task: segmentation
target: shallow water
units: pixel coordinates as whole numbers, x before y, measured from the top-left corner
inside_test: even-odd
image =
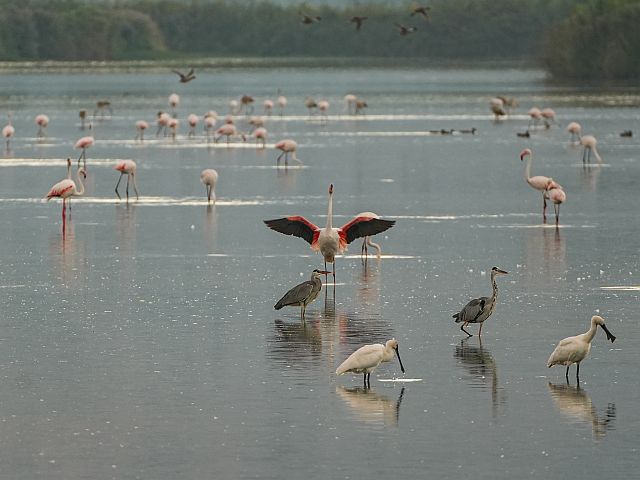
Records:
[[[2,110],[12,110],[16,136],[0,161],[0,219],[4,226],[0,252],[0,290],[4,306],[0,324],[0,465],[0,479],[137,478],[300,478],[361,478],[373,470],[382,477],[485,478],[630,478],[639,466],[640,427],[637,344],[638,258],[640,157],[638,139],[618,137],[622,129],[638,130],[640,89],[576,90],[548,85],[537,71],[395,70],[262,70],[200,71],[196,81],[181,86],[171,74],[135,73],[52,75],[17,73],[0,76]],[[337,278],[307,310],[307,322],[300,323],[298,308],[272,310],[277,298],[323,264],[304,241],[269,231],[261,220],[297,213],[324,225],[329,183],[335,183],[334,222],[340,225],[360,211],[373,211],[398,223],[378,238],[384,257],[361,262],[359,240],[337,262]],[[258,108],[280,88],[290,101],[284,116],[266,119],[270,145],[287,136],[298,141],[303,167],[277,168],[275,149],[257,150],[248,144],[208,144],[203,136],[188,140],[184,117],[211,109],[227,114],[228,99],[254,94]],[[63,237],[59,203],[41,200],[52,184],[65,177],[65,158],[78,156],[72,145],[80,137],[78,109],[92,109],[97,99],[109,98],[114,116],[94,119],[96,143],[88,152],[87,196],[73,200],[72,216]],[[546,360],[559,339],[585,331],[594,313],[600,313],[618,339],[613,345],[599,331],[589,358],[582,364],[580,389],[565,383],[564,368],[546,369]],[[360,345],[397,338],[406,372],[403,376],[396,361],[378,367],[365,391],[360,376],[335,378],[335,367]],[[558,228],[542,225],[540,195],[524,182],[519,152],[527,146],[534,150],[533,173],[553,176],[568,192]],[[472,297],[490,294],[489,271],[495,264],[511,273],[499,279],[498,307],[483,329],[482,343],[476,336],[466,340],[451,317]],[[136,119],[152,121],[174,91],[180,94],[178,140],[155,138],[153,123],[144,143],[134,142]],[[604,166],[584,169],[578,148],[570,146],[564,128],[573,119],[598,138]],[[130,158],[138,162],[139,201],[127,204],[115,198],[115,161]],[[533,105],[555,107],[560,123],[525,140],[515,134],[527,128],[526,110]],[[521,104],[510,120],[493,123],[487,100],[498,93],[516,97]],[[215,168],[220,176],[215,207],[207,206],[199,176],[203,168]],[[303,102],[306,94],[330,100],[329,120],[308,119]],[[352,91],[370,104],[365,117],[348,117],[341,98]],[[50,115],[49,139],[38,143],[33,118],[40,112]],[[438,135],[429,130],[474,128],[477,134]]]

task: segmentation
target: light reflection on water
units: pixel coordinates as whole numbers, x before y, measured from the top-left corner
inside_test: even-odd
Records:
[[[202,72],[194,83],[182,87],[164,72],[38,75],[12,72],[0,78],[17,129],[9,157],[0,159],[0,214],[5,227],[0,249],[0,287],[5,305],[0,322],[0,367],[3,407],[0,429],[0,458],[6,478],[207,478],[214,472],[225,478],[297,478],[302,470],[311,478],[386,476],[452,478],[529,478],[631,476],[637,471],[638,422],[636,377],[638,330],[636,325],[639,260],[637,255],[638,163],[633,141],[617,135],[637,122],[637,111],[616,105],[638,105],[638,90],[587,92],[546,85],[540,72],[341,70],[285,71],[267,70]],[[297,138],[303,167],[277,168],[274,149],[256,150],[254,144],[208,145],[205,137],[168,139],[153,137],[136,144],[134,123],[138,118],[152,122],[172,91],[182,94],[178,117],[213,109],[224,115],[230,98],[246,94],[272,99],[278,87],[290,98],[290,108],[284,117],[266,118],[270,145],[281,138]],[[376,211],[398,223],[374,241],[382,244],[383,257],[362,259],[358,240],[337,261],[337,277],[308,308],[306,322],[300,322],[298,307],[274,311],[274,301],[323,263],[304,241],[267,230],[261,221],[295,213],[325,222],[327,184],[335,183],[336,224],[345,223],[360,211]],[[87,197],[75,199],[65,236],[61,236],[60,203],[40,198],[65,174],[65,158],[77,159],[78,110],[107,95],[114,105],[114,116],[95,120],[96,144],[88,153]],[[581,332],[594,312],[602,314],[620,339],[610,348],[597,336],[579,388],[563,386],[563,372],[546,370],[545,361],[559,337]],[[539,196],[524,183],[518,152],[528,145],[538,153],[536,168],[561,180],[568,194],[559,229],[540,223]],[[483,330],[483,339],[464,340],[450,315],[472,297],[490,292],[487,271],[495,264],[512,273],[501,283],[497,308]],[[398,338],[406,376],[395,361],[378,366],[366,391],[360,375],[335,377],[335,368],[358,347]],[[606,166],[585,168],[562,126],[575,119],[597,135]],[[135,159],[141,200],[120,203],[114,195],[116,159]],[[560,125],[523,139],[515,135],[526,128],[525,109],[533,105],[556,107]],[[505,91],[519,99],[522,110],[496,125],[488,114],[487,98]],[[309,121],[302,101],[307,94],[327,96],[332,106],[328,122]],[[343,116],[342,97],[353,90],[371,105],[364,119]],[[198,176],[205,167],[220,172],[216,205],[208,205]],[[52,113],[47,142],[37,142],[32,118],[43,110]],[[477,128],[476,135],[432,132]],[[422,380],[396,385],[392,380]]]

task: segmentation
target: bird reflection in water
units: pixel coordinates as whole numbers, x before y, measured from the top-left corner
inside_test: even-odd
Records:
[[[322,335],[318,318],[319,314],[314,313],[308,317],[306,322],[286,322],[281,319],[275,320],[274,327],[274,334],[272,340],[267,342],[268,358],[293,368],[308,371],[310,364],[316,364],[322,353]]]
[[[216,208],[214,204],[208,204],[206,208],[204,228],[204,232],[206,237],[207,251],[210,254],[216,253],[217,248],[217,217]]]
[[[602,438],[606,435],[607,431],[614,429],[614,421],[616,417],[616,408],[614,403],[609,403],[606,410],[603,414],[599,414],[586,391],[581,388],[579,383],[575,386],[568,384],[554,384],[549,382],[548,387],[557,409],[565,416],[578,423],[591,424],[592,430],[592,434],[594,438]]]
[[[115,219],[118,247],[118,253],[125,255],[133,255],[135,251],[136,230],[135,226],[136,214],[136,205],[127,203],[123,204],[119,203],[115,205],[116,217],[116,221]]]
[[[360,387],[345,387],[337,384],[336,392],[341,399],[346,403],[352,413],[361,420],[369,424],[385,426],[398,426],[400,407],[405,391],[405,386],[401,389],[398,397],[395,401],[386,395],[381,394],[370,388]]]
[[[503,388],[498,386],[498,382],[496,362],[488,349],[483,347],[481,338],[477,347],[470,344],[472,336],[459,341],[461,343],[455,347],[454,356],[459,362],[457,363],[462,366],[467,372],[470,377],[467,381],[472,388],[491,389],[492,407],[493,417],[497,416],[499,407],[506,405],[506,393]]]
[[[277,176],[279,191],[285,194],[291,194],[295,193],[296,189],[295,189],[297,180],[298,172],[301,170],[298,168],[289,168],[285,166],[285,169],[277,168]]]
[[[372,258],[362,257],[362,269],[360,273],[355,275],[358,285],[358,289],[357,293],[359,304],[363,306],[366,314],[370,313],[372,314],[379,311],[379,302],[380,292],[379,277],[380,259]],[[368,307],[374,307],[376,312],[368,312]]]
[[[75,227],[73,223],[69,222],[63,235],[56,234],[50,238],[49,258],[58,262],[53,266],[56,272],[56,276],[61,278],[61,284],[68,287],[72,287],[85,281],[84,276],[87,265],[87,259],[86,242],[82,241],[77,241],[75,234]]]
[[[567,271],[567,264],[565,240],[560,229],[556,228],[543,228],[539,229],[532,229],[528,234],[526,242],[526,255],[525,260],[527,267],[525,271],[525,277],[527,284],[527,288],[533,288],[538,289],[548,287],[549,279],[556,280],[564,279]]]
[[[598,183],[599,177],[602,171],[602,167],[598,164],[584,164],[581,173],[581,182],[584,187],[589,191],[594,191],[596,188]]]

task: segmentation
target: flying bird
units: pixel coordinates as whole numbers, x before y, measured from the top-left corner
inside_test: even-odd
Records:
[[[335,256],[344,252],[349,244],[358,238],[369,236],[386,231],[394,225],[395,221],[376,218],[368,216],[356,217],[341,227],[335,229],[332,224],[333,183],[329,187],[329,196],[327,222],[324,228],[317,226],[302,216],[295,216],[263,221],[269,228],[281,233],[302,238],[310,244],[312,250],[319,251],[323,255],[326,269],[326,263],[333,263],[333,275],[335,283]]]
[[[327,275],[331,272],[314,269],[311,275],[311,280],[306,281],[294,287],[287,292],[274,306],[275,310],[279,310],[285,306],[301,306],[301,319],[304,320],[306,308],[307,305],[315,300],[321,291],[322,286],[321,275]]]
[[[415,6],[414,8],[413,6],[410,16],[421,15],[428,21],[430,19],[429,14],[431,8],[427,6]]]
[[[401,36],[405,36],[416,31],[417,29],[416,27],[412,26],[408,26],[408,27],[398,23],[395,23],[395,26],[399,28],[399,33]]]
[[[470,323],[480,323],[480,329],[477,336],[481,336],[481,332],[483,323],[495,310],[498,290],[495,277],[499,275],[505,275],[509,273],[494,266],[491,270],[492,293],[491,297],[482,297],[469,301],[460,312],[453,315],[455,319],[455,323],[462,323],[460,329],[466,333],[469,337],[473,336],[464,328]]]
[[[596,315],[591,318],[591,322],[589,330],[582,334],[576,336],[568,337],[560,341],[548,360],[547,365],[549,368],[555,365],[567,365],[565,376],[568,382],[569,366],[574,363],[577,365],[576,378],[579,382],[579,370],[580,364],[588,355],[590,351],[592,341],[595,336],[598,324],[604,330],[608,340],[613,342],[617,339],[607,328],[602,317]]]
[[[368,19],[368,17],[360,16],[353,16],[350,20],[350,22],[355,24],[355,30],[358,31],[360,30],[364,21]]]
[[[309,25],[321,21],[321,17],[319,16],[312,16],[301,13],[300,12],[301,19],[301,23],[305,25]]]
[[[194,74],[194,70],[192,67],[189,72],[187,74],[183,74],[183,73],[177,70],[172,70],[173,73],[177,74],[180,78],[180,83],[187,83],[195,79],[196,77]]]
[[[400,358],[397,339],[389,339],[385,345],[379,344],[366,345],[353,352],[336,370],[336,375],[342,375],[346,373],[364,374],[364,387],[370,387],[370,373],[376,369],[381,363],[391,361],[395,355],[399,361],[402,373],[406,373],[404,367]]]

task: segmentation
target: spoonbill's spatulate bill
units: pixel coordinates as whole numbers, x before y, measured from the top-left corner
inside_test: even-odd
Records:
[[[608,340],[613,343],[617,338],[608,330],[602,317],[596,315],[591,318],[591,324],[589,330],[582,334],[565,338],[559,342],[557,346],[549,358],[547,364],[549,368],[555,365],[566,365],[566,369],[565,376],[568,382],[569,366],[574,363],[577,365],[576,378],[579,382],[579,372],[580,364],[588,355],[590,351],[592,341],[595,336],[598,324],[604,330]]]

